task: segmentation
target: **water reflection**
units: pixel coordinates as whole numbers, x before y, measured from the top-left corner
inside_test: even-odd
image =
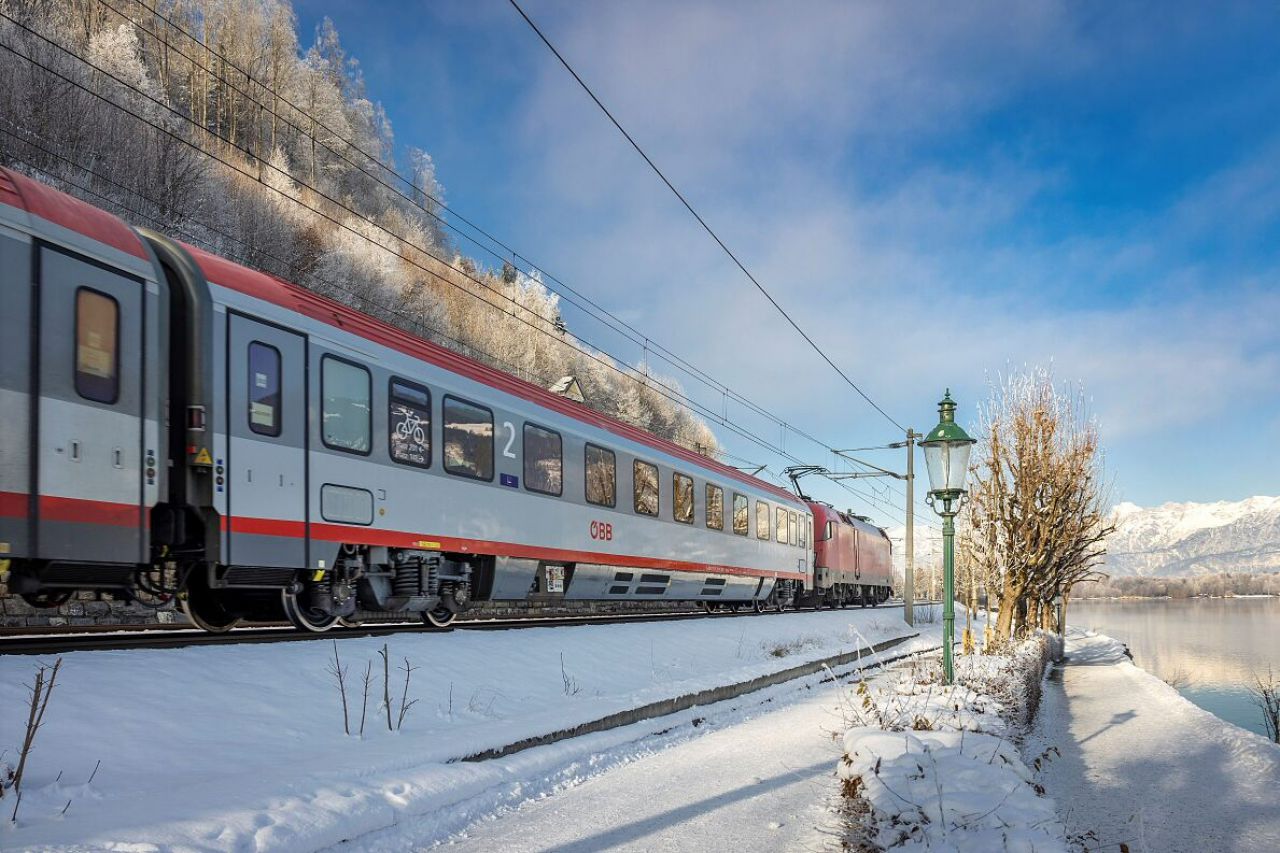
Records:
[[[1161,678],[1174,683],[1186,698],[1236,725],[1265,735],[1260,712],[1251,703],[1248,688],[1256,672],[1265,672],[1269,664],[1280,677],[1280,597],[1215,599],[1114,601],[1072,601],[1068,615],[1070,624],[1093,627],[1128,644],[1138,665]]]

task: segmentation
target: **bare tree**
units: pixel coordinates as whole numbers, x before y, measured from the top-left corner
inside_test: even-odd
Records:
[[[12,788],[16,796],[16,800],[10,820],[16,822],[22,794],[21,786],[28,758],[34,748],[36,736],[44,721],[44,717],[62,664],[60,656],[51,667],[43,664],[39,665],[33,682],[29,687],[29,712],[18,764],[11,781],[6,780],[6,784],[0,787],[0,796],[6,788]]]
[[[993,385],[990,398],[981,408],[981,436],[975,455],[972,486],[961,536],[961,555],[998,595],[997,637],[1005,641],[1016,631],[1050,626],[1052,601],[1057,594],[1067,597],[1073,584],[1097,576],[1095,569],[1105,552],[1105,539],[1114,530],[1107,518],[1098,424],[1088,415],[1082,391],[1056,389],[1049,371],[1039,368],[1009,375]]]
[[[1280,744],[1280,683],[1269,665],[1265,677],[1258,673],[1254,674],[1254,685],[1250,687],[1253,702],[1257,705],[1262,713],[1268,737],[1275,743]]]
[[[327,664],[327,671],[333,679],[340,693],[343,716],[344,733],[349,735],[349,717],[347,697],[345,687],[345,680],[347,669],[341,663],[336,639],[333,643],[333,659]]]
[[[411,665],[409,658],[405,656],[403,666],[399,668],[404,672],[404,679],[402,695],[396,723],[396,731],[401,730],[405,718],[408,712],[414,705],[418,703],[418,699],[409,699],[407,694],[410,686],[410,679],[412,672],[419,668]]]

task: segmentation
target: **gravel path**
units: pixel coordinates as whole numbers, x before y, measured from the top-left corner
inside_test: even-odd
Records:
[[[1051,676],[1027,751],[1029,759],[1052,745],[1062,751],[1048,763],[1040,777],[1073,836],[1093,832],[1086,849],[1117,850],[1122,842],[1134,853],[1207,853],[1211,851],[1261,853],[1280,851],[1280,748],[1261,737],[1227,723],[1187,701],[1168,685],[1132,664],[1120,643],[1102,635],[1081,633],[1067,639],[1068,662]]]

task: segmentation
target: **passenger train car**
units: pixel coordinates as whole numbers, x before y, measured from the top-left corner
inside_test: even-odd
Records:
[[[877,603],[889,595],[889,541],[870,526],[423,340],[299,287],[148,231],[11,171],[0,170],[0,558],[8,563],[8,587],[36,606],[55,606],[79,589],[133,597],[140,590],[177,592],[191,620],[209,631],[225,631],[243,620],[287,618],[301,629],[320,632],[340,621],[415,614],[441,628],[476,600],[684,600],[753,608]]]

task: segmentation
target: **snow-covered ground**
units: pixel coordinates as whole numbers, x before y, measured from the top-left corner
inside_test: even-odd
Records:
[[[844,754],[838,768],[850,805],[851,842],[855,847],[944,853],[985,853],[998,850],[1014,853],[1066,853],[1066,834],[1052,800],[1044,797],[1015,743],[1025,734],[1028,715],[1034,710],[1045,668],[1056,642],[1041,635],[1019,644],[1010,654],[958,656],[953,686],[943,685],[937,658],[915,661],[856,686],[844,709],[852,726],[843,736]],[[1046,755],[1028,759],[1038,765]]]
[[[727,702],[663,718],[649,724],[556,745],[580,756],[573,764],[559,760],[547,774],[527,773],[519,783],[495,788],[487,803],[472,805],[473,819],[465,825],[455,813],[453,831],[437,816],[407,821],[392,829],[362,838],[358,848],[369,853],[394,853],[447,837],[448,849],[463,853],[493,851],[516,853],[665,850],[695,853],[794,850],[840,850],[843,833],[835,775],[847,688],[815,675]],[[885,653],[895,656],[910,648],[936,647],[938,637],[921,637]]]
[[[340,698],[327,669],[335,647],[330,641],[68,654],[27,772],[17,827],[0,827],[0,848],[176,850],[309,850],[333,845],[413,821],[415,844],[445,837],[487,814],[593,774],[593,766],[628,762],[637,749],[626,746],[664,727],[694,720],[699,711],[547,746],[486,763],[455,762],[459,757],[571,726],[653,701],[747,679],[911,632],[892,608],[689,621],[342,639],[337,644],[347,676],[353,735],[343,735]],[[11,761],[21,737],[26,695],[36,658],[12,656],[0,659],[0,737]],[[377,652],[386,641],[390,649],[392,705],[399,710],[402,675],[393,669],[407,657],[415,668],[407,696],[416,700],[399,731],[387,732]],[[361,678],[367,661],[375,664],[364,737],[359,737]],[[794,695],[805,686],[790,683],[754,697]],[[100,758],[102,764],[91,785],[84,784]],[[752,707],[745,697],[733,707]]]
[[[1086,841],[1087,849],[1115,850],[1122,842],[1134,853],[1179,853],[1280,851],[1280,747],[1259,736],[1225,722],[1183,698],[1176,690],[1131,663],[1120,643],[1107,636],[1075,629],[1068,635],[1068,664],[1048,683],[1029,749],[1032,753],[1055,746],[1062,754],[1045,765],[1040,781],[1056,801],[1071,834]]]

